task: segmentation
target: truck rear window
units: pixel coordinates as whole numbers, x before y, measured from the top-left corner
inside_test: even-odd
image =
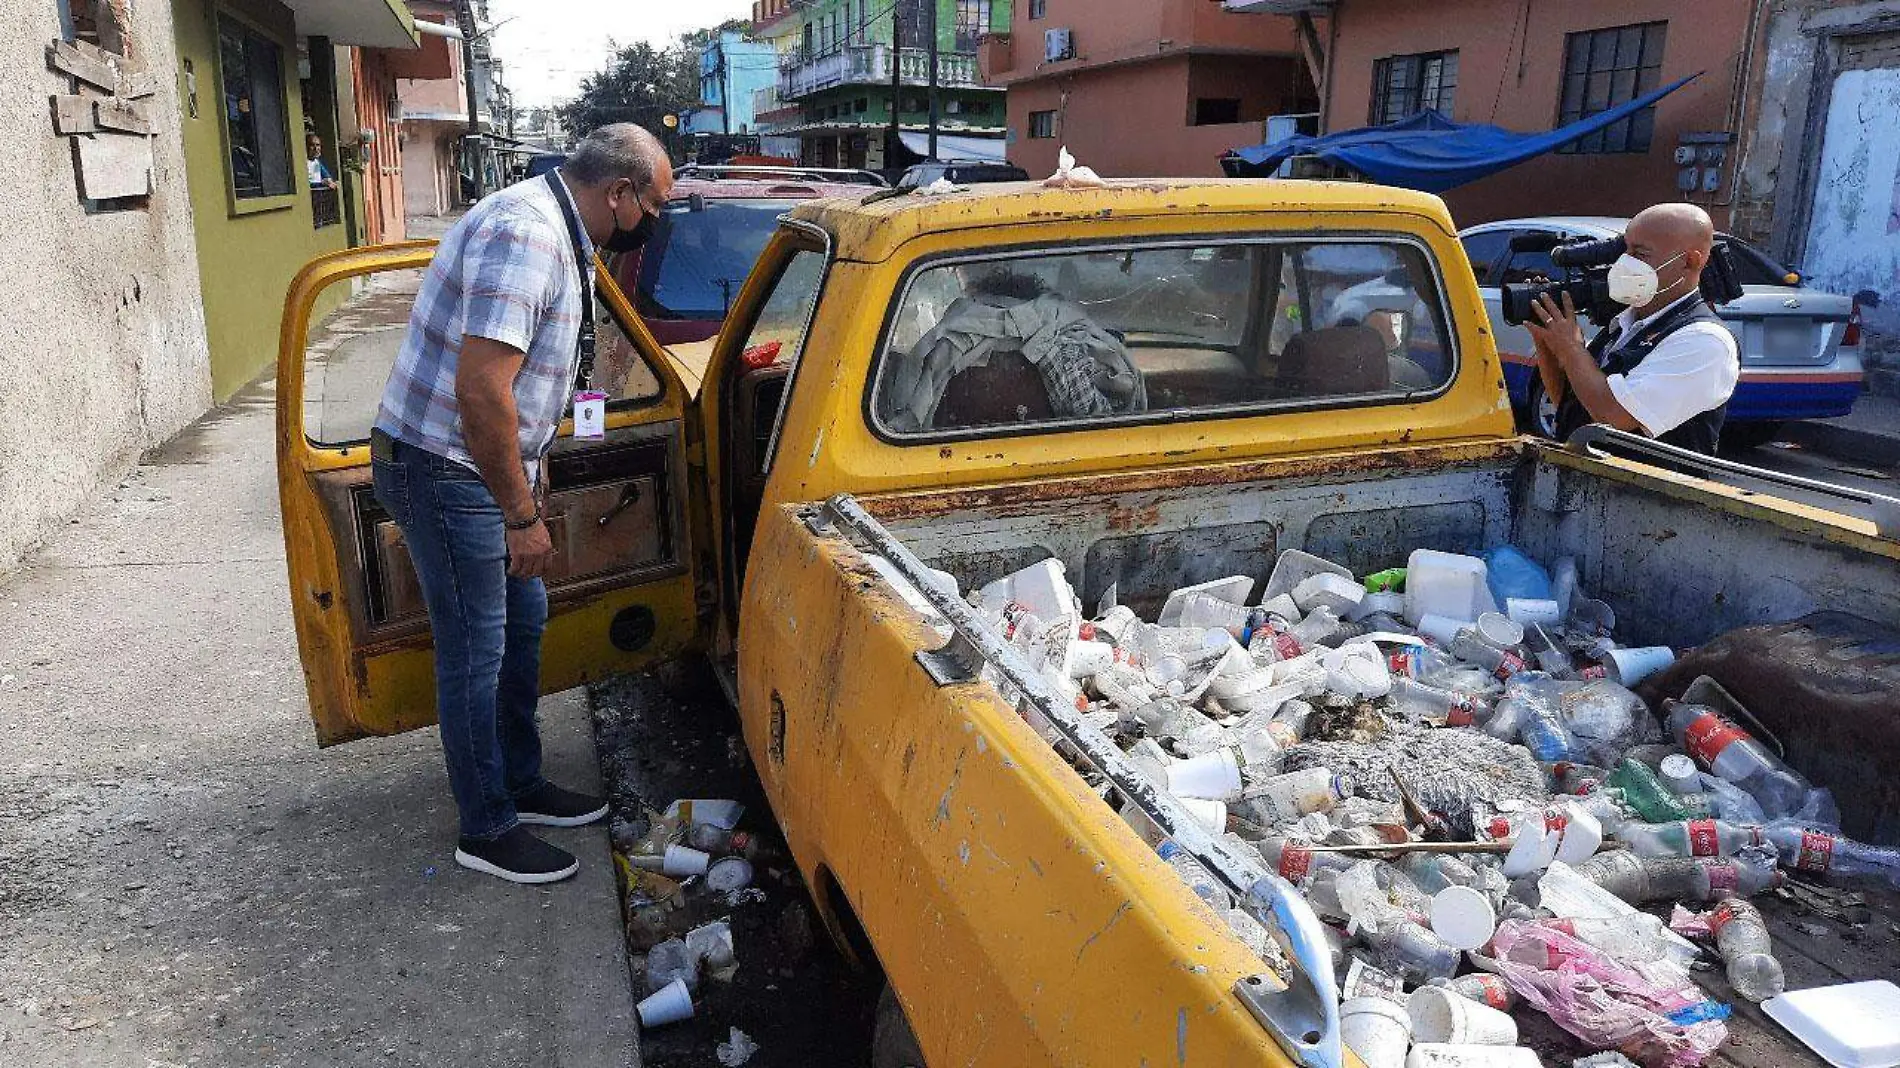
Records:
[[[1122,422],[1289,407],[1302,408],[1414,399],[1441,391],[1457,372],[1438,276],[1424,247],[1398,238],[1343,240],[1312,238],[1035,251],[929,263],[911,274],[887,332],[875,375],[871,408],[879,430],[894,437],[979,436],[983,430]]]

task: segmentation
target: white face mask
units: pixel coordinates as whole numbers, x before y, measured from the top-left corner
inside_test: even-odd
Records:
[[[1626,252],[1612,264],[1607,275],[1608,294],[1613,301],[1632,307],[1640,307],[1655,299],[1659,290],[1658,269]],[[1667,266],[1682,257],[1680,252],[1660,266]]]

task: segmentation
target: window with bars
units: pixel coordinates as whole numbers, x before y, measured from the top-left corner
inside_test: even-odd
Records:
[[[1032,20],[1043,19],[1046,15],[1046,0],[1028,0],[1028,18]]]
[[[1667,22],[1657,22],[1566,34],[1565,61],[1558,124],[1563,126],[1630,101],[1657,87],[1666,41]],[[1655,110],[1652,106],[1557,150],[1566,153],[1647,153],[1652,143]]]
[[[957,49],[963,51],[975,50],[980,37],[989,30],[992,11],[992,0],[956,0],[955,31]]]
[[[1448,51],[1384,57],[1375,62],[1374,81],[1369,120],[1372,125],[1381,125],[1405,119],[1425,110],[1437,110],[1450,117],[1453,110],[1458,79],[1459,52]]]
[[[1028,122],[1027,137],[1039,139],[1055,138],[1056,134],[1056,112],[1052,110],[1028,112]]]

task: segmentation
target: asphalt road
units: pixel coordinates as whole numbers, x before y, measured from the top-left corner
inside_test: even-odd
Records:
[[[1831,456],[1812,449],[1784,442],[1724,453],[1724,459],[1810,480],[1827,482],[1870,493],[1900,498],[1900,467],[1870,463],[1849,457]],[[1875,509],[1865,503],[1856,503],[1827,494],[1773,486],[1764,490],[1801,502],[1873,519]]]

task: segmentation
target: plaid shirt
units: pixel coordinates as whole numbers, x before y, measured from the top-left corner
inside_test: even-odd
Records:
[[[525,362],[513,381],[519,449],[531,486],[538,480],[539,461],[551,445],[566,408],[576,373],[582,308],[573,241],[553,189],[538,177],[512,186],[479,201],[444,237],[422,281],[398,358],[382,395],[375,426],[400,440],[474,468],[463,434],[455,378],[464,335],[488,338],[525,353]],[[591,278],[594,249],[583,229],[581,236]]]

